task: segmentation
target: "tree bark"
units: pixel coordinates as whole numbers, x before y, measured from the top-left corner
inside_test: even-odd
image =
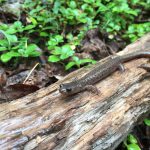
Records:
[[[30,149],[45,150],[69,150],[91,149],[98,150],[115,149],[123,140],[142,116],[148,113],[150,109],[150,79],[144,79],[143,76],[147,71],[137,67],[141,64],[147,63],[147,59],[143,59],[134,60],[124,64],[126,69],[123,73],[117,71],[105,79],[97,83],[96,86],[101,92],[100,96],[87,91],[82,92],[73,96],[65,97],[62,96],[57,89],[60,83],[70,81],[74,77],[80,78],[82,76],[92,69],[93,67],[83,68],[71,73],[62,80],[48,87],[42,89],[36,92],[19,99],[9,102],[0,104],[0,149],[13,149],[11,148],[30,150]],[[127,47],[117,55],[127,54],[129,52],[141,50],[148,50],[150,46],[150,34],[147,35]],[[94,67],[102,63],[108,59],[108,57],[95,65]]]

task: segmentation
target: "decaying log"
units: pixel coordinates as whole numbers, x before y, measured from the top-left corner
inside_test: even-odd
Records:
[[[68,97],[62,97],[57,89],[60,83],[70,81],[74,77],[80,78],[83,75],[94,68],[92,67],[87,67],[73,72],[57,83],[24,97],[10,102],[0,104],[0,149],[12,149],[12,148],[29,150],[32,149],[45,150],[49,149],[62,150],[68,150],[92,149],[96,150],[113,149],[125,138],[140,118],[150,110],[150,79],[144,79],[143,75],[147,72],[141,68],[137,68],[140,64],[147,63],[147,59],[139,59],[125,63],[126,72],[122,73],[117,71],[107,78],[95,85],[101,90],[101,95],[96,95],[87,91]],[[141,50],[147,50],[150,46],[150,34],[148,34],[134,43],[128,46],[121,52],[117,55],[125,54],[129,52]],[[99,62],[97,65],[108,59]]]

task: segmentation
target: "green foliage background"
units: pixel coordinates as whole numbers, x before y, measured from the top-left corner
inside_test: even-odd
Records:
[[[26,15],[26,22],[16,21],[11,25],[4,24],[0,24],[0,32],[3,34],[4,38],[0,40],[0,47],[1,55],[0,60],[5,63],[15,57],[36,57],[40,55],[40,52],[36,50],[39,46],[44,52],[48,50],[49,54],[48,61],[51,62],[60,62],[64,64],[66,69],[69,69],[76,65],[76,66],[80,67],[81,64],[88,63],[94,63],[94,61],[90,59],[80,59],[74,55],[77,46],[79,46],[87,30],[94,28],[99,28],[101,32],[106,32],[113,36],[118,35],[125,40],[132,42],[146,33],[150,31],[150,22],[142,23],[135,23],[136,18],[142,14],[142,11],[148,11],[150,8],[150,0],[129,0],[131,1],[123,0],[84,0],[80,1],[76,0],[45,0],[41,1],[37,0],[25,0],[25,3],[23,5],[23,11]]]

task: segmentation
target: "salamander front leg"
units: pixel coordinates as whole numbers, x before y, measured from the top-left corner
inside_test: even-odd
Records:
[[[125,70],[125,68],[123,64],[119,64],[119,67],[118,67],[121,72],[124,72]]]
[[[84,89],[85,90],[92,91],[90,92],[97,94],[95,95],[99,95],[101,93],[99,89],[95,86],[91,85],[86,85]]]
[[[72,80],[73,81],[77,81],[79,79],[77,77],[73,77]]]

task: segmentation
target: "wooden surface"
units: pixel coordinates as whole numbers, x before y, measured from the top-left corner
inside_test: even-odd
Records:
[[[66,98],[61,96],[57,89],[60,83],[69,81],[75,76],[79,78],[93,68],[93,66],[77,70],[77,71],[70,74],[61,81],[46,88],[44,88],[34,93],[19,99],[13,101],[9,103],[4,103],[0,104],[0,149],[13,149],[11,148],[30,150],[30,149],[45,150],[52,150],[50,149],[59,150],[77,150],[84,149],[82,150],[92,149],[96,150],[113,149],[125,138],[140,118],[150,110],[150,79],[142,79],[145,72],[143,69],[137,68],[140,64],[147,63],[148,59],[139,59],[125,63],[126,72],[122,73],[117,71],[107,78],[95,85],[101,90],[101,95],[96,95],[87,91]],[[128,46],[120,53],[118,55],[126,54],[129,52],[141,50],[148,50],[150,47],[150,33],[143,37],[143,38]],[[97,65],[107,60],[105,59],[97,64]]]

